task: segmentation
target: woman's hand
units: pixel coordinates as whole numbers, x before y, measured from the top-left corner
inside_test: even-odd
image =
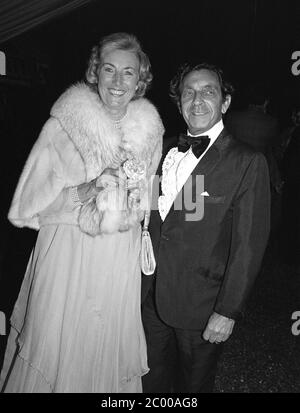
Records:
[[[101,175],[90,182],[81,184],[77,186],[77,192],[79,200],[83,203],[93,197],[98,195],[100,191],[101,191],[105,188],[109,188],[114,189],[119,186],[125,188],[126,179],[126,175],[122,170],[122,168],[115,169],[111,168],[106,168]]]
[[[90,182],[81,184],[77,186],[77,192],[79,200],[83,203],[90,199],[91,198],[97,195],[101,189],[96,186],[96,180],[98,179],[95,179],[91,181]]]
[[[126,175],[122,169],[123,168],[116,168],[118,169],[110,168],[106,168],[101,175],[97,178],[96,183],[96,187],[101,189],[99,190],[101,190],[105,188],[110,189],[116,189],[116,187],[119,187],[125,189],[126,179]]]

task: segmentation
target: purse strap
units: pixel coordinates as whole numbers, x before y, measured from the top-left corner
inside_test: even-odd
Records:
[[[150,210],[147,210],[145,213],[144,221],[143,226],[143,231],[148,231],[148,229],[150,218]]]

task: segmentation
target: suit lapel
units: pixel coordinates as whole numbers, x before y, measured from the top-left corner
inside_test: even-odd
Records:
[[[191,175],[195,176],[198,175],[208,175],[214,168],[218,162],[219,160],[221,155],[218,147],[213,144],[208,150],[207,152],[202,159],[201,159],[192,172]]]
[[[153,216],[153,221],[158,222],[162,224],[161,216],[160,216],[158,208],[158,197],[163,194],[162,193],[161,186],[162,170],[162,166],[165,159],[168,153],[173,147],[177,146],[178,136],[173,136],[173,137],[166,139],[163,143],[163,154],[160,161],[159,165],[157,169],[155,179],[157,180],[155,184],[156,186],[152,192],[151,209],[151,220]]]
[[[224,128],[216,140],[196,166],[191,174],[192,180],[188,179],[181,190],[177,195],[163,223],[164,225],[168,219],[174,212],[181,212],[174,208],[174,205],[182,205],[182,209],[185,213],[184,206],[183,194],[190,199],[194,199],[193,195],[195,191],[195,187],[197,183],[196,177],[200,175],[206,176],[210,174],[218,163],[221,158],[222,148],[227,144],[229,136],[225,128]]]
[[[229,136],[225,128],[224,128],[216,140],[204,156],[196,166],[192,172],[192,175],[202,175],[206,176],[211,173],[219,161],[221,157],[223,147],[226,145],[227,141],[226,137]]]

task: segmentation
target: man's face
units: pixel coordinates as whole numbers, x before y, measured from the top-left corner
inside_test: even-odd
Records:
[[[231,98],[228,94],[224,102],[223,100],[218,77],[215,73],[205,69],[200,69],[202,70],[190,72],[183,80],[181,93],[180,110],[191,134],[195,135],[203,133],[207,131],[211,128],[222,118],[222,114],[225,114],[230,104]]]

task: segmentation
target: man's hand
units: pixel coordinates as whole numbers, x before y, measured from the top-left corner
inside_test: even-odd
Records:
[[[228,339],[232,332],[234,326],[235,320],[231,319],[214,312],[210,317],[207,325],[205,330],[203,334],[203,338],[211,343],[217,343],[224,342]]]

